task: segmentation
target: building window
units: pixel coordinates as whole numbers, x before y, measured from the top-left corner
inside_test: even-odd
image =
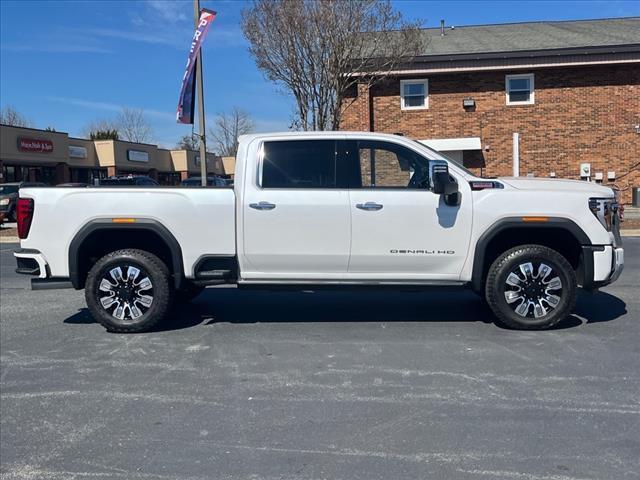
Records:
[[[534,104],[534,74],[519,74],[517,75],[506,75],[505,84],[506,82],[506,105],[515,105]]]
[[[400,80],[401,96],[401,110],[428,109],[428,79],[423,79],[419,80]]]

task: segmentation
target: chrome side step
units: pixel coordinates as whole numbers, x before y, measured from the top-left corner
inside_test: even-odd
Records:
[[[308,285],[319,286],[384,286],[407,287],[437,287],[459,287],[466,286],[469,282],[459,281],[427,280],[305,280],[297,279],[275,280],[255,280],[239,279],[237,283],[244,286],[256,285],[274,285],[291,286],[300,285],[304,286]]]

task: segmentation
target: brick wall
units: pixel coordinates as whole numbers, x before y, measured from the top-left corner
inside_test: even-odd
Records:
[[[429,110],[404,111],[400,110],[399,79],[391,79],[375,86],[369,92],[362,86],[355,87],[347,100],[341,126],[345,130],[371,130],[389,133],[399,132],[416,139],[468,137],[480,137],[484,151],[466,154],[464,159],[476,173],[486,176],[512,175],[512,133],[520,133],[520,175],[530,173],[547,178],[552,171],[559,177],[578,178],[580,163],[590,163],[592,174],[603,172],[605,185],[608,171],[615,171],[625,203],[631,202],[631,186],[640,186],[640,167],[635,166],[640,160],[640,135],[634,127],[640,124],[640,64],[625,65],[533,70],[529,72],[511,71],[429,75]],[[535,73],[535,105],[507,106],[505,96],[505,75],[515,73]],[[471,96],[477,104],[473,111],[464,111],[462,100]]]
[[[359,150],[361,177],[362,186],[371,186],[373,180],[378,187],[406,187],[410,179],[410,166],[401,164],[400,160],[396,154],[387,150],[363,148]],[[375,171],[374,179],[372,177],[371,170],[372,158]]]

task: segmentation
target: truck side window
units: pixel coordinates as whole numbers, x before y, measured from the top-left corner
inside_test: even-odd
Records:
[[[358,141],[358,155],[360,170],[361,188],[367,188],[428,188],[428,160],[411,150],[403,146],[387,142],[364,140],[366,141]]]
[[[336,140],[289,140],[285,141],[264,142],[264,154],[262,168],[261,187],[266,188],[336,188]]]

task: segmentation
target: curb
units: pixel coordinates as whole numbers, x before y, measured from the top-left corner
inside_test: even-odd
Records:
[[[18,237],[0,237],[0,244],[9,243],[19,243],[19,241],[20,241]]]

